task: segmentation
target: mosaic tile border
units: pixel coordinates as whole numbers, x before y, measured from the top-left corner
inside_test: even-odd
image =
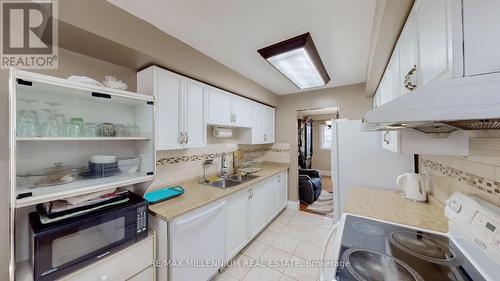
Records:
[[[208,160],[217,158],[224,154],[227,156],[232,157],[232,156],[234,152],[232,151],[228,151],[226,152],[214,153],[200,154],[188,155],[178,156],[168,157],[157,159],[156,165],[163,165],[176,164],[189,162],[200,161]]]
[[[421,164],[425,167],[431,170],[442,174],[460,182],[467,184],[479,190],[498,197],[500,198],[500,183],[493,180],[484,178],[470,173],[447,166],[435,161],[430,160],[426,159],[421,159]]]
[[[214,159],[220,157],[223,153],[232,158],[234,151],[226,151],[228,152],[212,153],[198,154],[177,156],[167,157],[157,159],[156,165],[167,165],[183,163],[189,162],[209,160],[210,159]],[[244,153],[260,153],[271,152],[286,153],[290,153],[290,148],[268,147],[264,148],[244,149],[239,149]]]

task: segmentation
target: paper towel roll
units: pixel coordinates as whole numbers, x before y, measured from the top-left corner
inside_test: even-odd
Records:
[[[230,138],[232,135],[232,129],[228,128],[216,127],[214,127],[213,132],[213,136],[216,138]]]

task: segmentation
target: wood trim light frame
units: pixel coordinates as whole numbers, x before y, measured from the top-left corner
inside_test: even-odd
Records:
[[[316,48],[310,33],[306,33],[269,46],[258,50],[258,53],[300,89],[322,86],[329,82],[330,78]]]

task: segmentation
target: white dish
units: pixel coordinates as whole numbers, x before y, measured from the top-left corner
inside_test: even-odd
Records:
[[[83,76],[72,75],[66,79],[83,83],[90,84],[103,87],[104,85],[96,80],[93,79],[89,77]]]
[[[103,164],[112,163],[116,161],[116,155],[92,155],[90,161],[90,162],[94,163]]]

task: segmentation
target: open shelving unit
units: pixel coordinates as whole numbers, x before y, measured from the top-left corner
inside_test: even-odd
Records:
[[[15,280],[30,280],[29,253],[27,246],[29,242],[29,226],[27,214],[35,209],[37,204],[84,194],[142,183],[154,180],[156,157],[154,139],[155,118],[154,97],[126,91],[119,90],[18,70],[10,70],[9,107],[10,122],[9,126],[10,158],[9,176],[10,190],[10,279]],[[64,116],[64,123],[62,127],[71,125],[71,118],[83,119],[82,123],[99,124],[105,123],[137,128],[127,136],[87,136],[83,133],[77,136],[69,136],[66,130],[61,130],[57,136],[45,136],[41,133],[33,136],[18,135],[21,117],[25,111],[36,112],[40,124],[45,124],[49,120],[51,112]],[[140,158],[140,167],[135,171],[124,171],[107,176],[100,175],[89,177],[80,173],[69,182],[53,184],[43,184],[35,178],[27,184],[25,179],[58,165],[73,167],[78,171],[87,170],[92,155],[111,154],[117,157],[129,157]],[[24,241],[17,245],[15,241]],[[22,268],[15,267],[22,264]]]
[[[16,141],[106,141],[127,140],[152,140],[152,138],[150,137],[16,137]]]

